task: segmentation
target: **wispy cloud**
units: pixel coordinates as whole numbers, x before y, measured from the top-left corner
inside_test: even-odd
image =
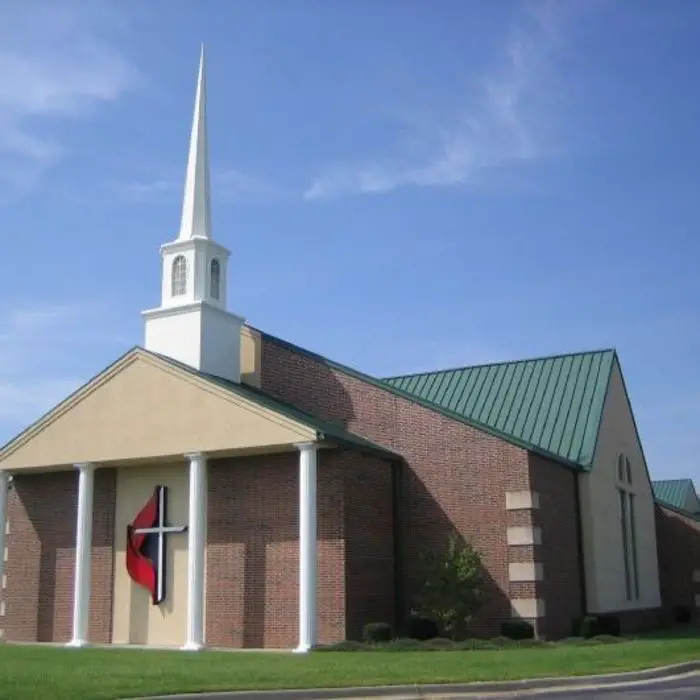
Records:
[[[104,320],[108,315],[96,304],[77,304],[33,303],[0,310],[0,444],[4,443],[15,432],[37,418],[79,386],[88,378],[75,371],[75,358],[93,351],[98,346],[126,346],[126,339],[115,333]]]
[[[135,83],[138,77],[136,70],[118,47],[115,35],[123,25],[122,18],[116,11],[114,5],[102,1],[68,0],[58,3],[25,0],[0,4],[0,183],[15,190],[24,190],[34,184],[66,151],[55,128],[62,121],[82,118],[98,105],[116,100]]]
[[[391,153],[367,162],[332,165],[321,170],[304,192],[304,199],[312,200],[357,193],[384,193],[403,186],[450,186],[476,180],[488,171],[541,158],[553,149],[551,122],[555,81],[554,56],[562,44],[562,13],[550,2],[527,4],[524,18],[509,34],[501,54],[492,69],[478,80],[459,114],[449,116],[431,128],[412,135],[409,155]],[[417,141],[421,143],[419,158],[415,154]]]
[[[212,196],[216,201],[224,202],[264,203],[292,194],[283,188],[260,177],[234,169],[225,169],[212,171]],[[139,203],[156,203],[175,200],[182,195],[184,184],[185,174],[184,167],[178,178],[173,172],[169,172],[166,177],[158,177],[130,182],[118,182],[113,187],[113,191],[123,199]]]

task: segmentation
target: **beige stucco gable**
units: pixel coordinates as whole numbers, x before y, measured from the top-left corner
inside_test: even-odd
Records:
[[[315,430],[144,351],[135,349],[92,380],[0,451],[0,469],[12,470],[69,465],[86,461],[99,463],[162,458],[194,451],[220,453],[273,449],[316,438]]]
[[[643,452],[617,358],[612,367],[592,469],[581,476],[580,489],[587,600],[590,612],[606,612],[659,607],[660,601],[654,498]],[[639,600],[626,600],[625,568],[618,475],[617,471],[618,457],[622,452],[629,460],[631,470],[639,587]]]

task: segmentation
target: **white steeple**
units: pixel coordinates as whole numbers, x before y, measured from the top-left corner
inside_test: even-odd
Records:
[[[204,372],[237,382],[240,378],[240,334],[244,319],[226,310],[227,269],[230,251],[213,240],[211,235],[210,192],[206,113],[206,84],[204,50],[202,46],[184,191],[180,231],[176,240],[161,246],[162,271],[161,304],[158,308],[142,312],[145,320],[145,348],[173,358]]]
[[[206,83],[204,45],[202,44],[200,56],[199,72],[190,142],[189,154],[182,211],[181,225],[178,240],[184,240],[198,237],[211,238],[210,199],[210,184],[206,114]]]

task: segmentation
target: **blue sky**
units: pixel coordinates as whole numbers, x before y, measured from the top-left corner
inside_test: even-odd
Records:
[[[544,2],[476,0],[231,0],[15,1],[0,5],[0,229],[5,265],[0,282],[0,444],[142,338],[141,310],[159,304],[159,245],[177,235],[199,48],[206,41],[214,235],[232,250],[228,306],[258,327],[368,372],[384,375],[611,346],[618,348],[652,474],[656,477],[690,476],[700,480],[700,312],[700,205],[700,83],[697,79],[700,4],[691,0],[603,0]]]

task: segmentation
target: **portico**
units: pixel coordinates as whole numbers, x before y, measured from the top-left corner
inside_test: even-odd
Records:
[[[235,471],[240,460],[296,461],[296,501],[282,517],[297,522],[297,566],[287,571],[288,585],[297,587],[298,636],[293,648],[303,653],[314,646],[317,636],[317,453],[321,447],[332,447],[334,442],[309,423],[272,410],[273,401],[248,387],[215,383],[183,366],[137,348],[95,378],[0,452],[0,484],[7,484],[9,475],[14,473],[22,499],[32,477],[38,482],[49,473],[62,473],[65,483],[76,482],[72,510],[75,555],[70,592],[70,645],[78,647],[95,642],[165,644],[197,651],[206,645],[207,597],[218,592],[207,589],[207,550],[223,544],[208,542],[208,522],[221,516],[208,510],[208,476],[211,463]],[[126,530],[160,482],[168,486],[168,521],[188,528],[180,535],[173,535],[163,562],[167,569],[165,599],[154,607],[146,590],[127,575],[125,557]],[[104,576],[93,567],[105,565],[94,537],[95,522],[108,516],[104,501],[111,501],[112,572],[111,631],[109,640],[91,638],[90,621],[96,616],[95,607],[96,581]],[[148,631],[135,637],[129,633],[130,607],[135,605],[136,619],[149,621]],[[102,471],[114,482],[109,495],[95,496],[96,481]],[[7,487],[0,489],[0,518],[7,507]],[[8,594],[6,604],[9,618],[17,602]],[[224,517],[235,521],[237,513],[228,511]],[[100,546],[104,544],[104,532],[100,534]],[[5,547],[3,530],[0,546]]]

